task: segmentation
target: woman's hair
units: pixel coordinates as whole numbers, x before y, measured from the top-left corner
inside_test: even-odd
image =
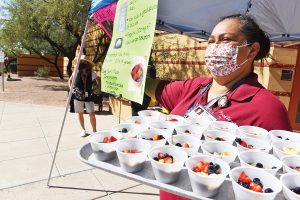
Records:
[[[89,62],[84,60],[80,60],[79,68],[78,68],[80,71],[84,69],[88,70],[86,71],[91,71],[93,66],[92,66],[90,62],[89,64]]]
[[[253,44],[254,42],[258,42],[260,45],[260,50],[257,55],[256,54],[255,60],[259,60],[264,58],[267,57],[270,49],[270,44],[271,42],[269,37],[266,32],[263,31],[255,21],[253,18],[247,15],[239,14],[233,14],[235,15],[231,15],[223,17],[219,20],[219,22],[223,21],[227,19],[231,19],[238,20],[240,23],[240,30],[245,36],[249,44]]]

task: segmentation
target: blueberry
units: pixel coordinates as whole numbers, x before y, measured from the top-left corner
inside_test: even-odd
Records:
[[[156,161],[158,161],[158,158],[156,157],[152,158]]]
[[[154,138],[150,138],[148,139],[152,141],[153,139]]]
[[[254,178],[253,181],[255,183],[260,183],[262,181],[258,178]]]
[[[191,131],[187,130],[183,133],[191,133],[189,132]]]
[[[286,140],[289,140],[289,138],[286,138]]]
[[[216,164],[214,165],[215,171],[218,171],[220,169],[220,165]]]
[[[247,145],[252,148],[253,148],[253,145]]]
[[[123,127],[121,132],[123,133],[127,133],[129,131],[125,128],[124,129]]]
[[[272,169],[276,169],[278,167],[274,166],[273,165]]]
[[[158,138],[159,140],[164,139],[164,136],[163,135],[159,135]]]
[[[216,136],[215,140],[220,141],[221,141],[221,138],[217,137]]]
[[[214,165],[209,165],[208,167],[208,171],[209,170],[214,172],[215,168]]]
[[[272,193],[274,191],[270,188],[266,188],[264,191],[264,193]]]
[[[234,140],[238,143],[240,143],[242,141],[240,137],[239,139],[238,137]]]
[[[249,188],[249,184],[242,182],[238,183],[243,187],[245,188]]]
[[[277,136],[277,138],[282,139],[282,137],[281,136]]]
[[[300,194],[300,187],[296,187],[291,189],[294,193],[299,194]]]
[[[256,167],[261,168],[263,168],[263,164],[259,163],[258,164],[257,162]]]
[[[179,143],[176,143],[176,146],[181,147],[183,146]]]

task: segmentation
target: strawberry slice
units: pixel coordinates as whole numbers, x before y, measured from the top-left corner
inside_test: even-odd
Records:
[[[173,159],[171,157],[167,157],[163,159],[164,161],[164,163],[169,164],[173,163]]]
[[[137,124],[141,124],[141,122],[137,120],[135,120],[134,123]]]
[[[108,141],[110,144],[110,142],[114,142],[118,140],[117,139],[115,137],[111,136]]]
[[[109,138],[107,137],[106,136],[103,140],[103,143],[108,143],[109,142]]]
[[[193,170],[193,171],[197,173],[197,172],[201,172],[199,168],[198,167],[194,167]]]
[[[207,162],[201,162],[201,161],[197,163],[196,167],[198,167],[199,168],[201,172],[207,173],[208,171],[208,167],[209,163]]]
[[[174,122],[178,122],[178,120],[174,118],[168,120],[166,121]]]
[[[257,192],[263,192],[262,187],[259,185],[253,182],[251,182],[249,186],[249,189],[254,191]]]
[[[188,143],[183,143],[182,146],[184,148],[190,148],[190,147]]]
[[[242,146],[246,148],[248,148],[248,144],[244,141],[241,141],[239,144]]]
[[[246,175],[244,171],[242,172],[241,173],[239,177],[238,182],[241,182],[249,184],[252,182],[251,178]]]
[[[163,159],[164,158],[164,154],[162,153],[158,153],[158,157],[157,155],[158,160]]]

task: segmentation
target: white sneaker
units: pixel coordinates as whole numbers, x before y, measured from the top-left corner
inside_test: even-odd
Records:
[[[86,130],[82,130],[80,134],[80,137],[85,137],[87,135]]]

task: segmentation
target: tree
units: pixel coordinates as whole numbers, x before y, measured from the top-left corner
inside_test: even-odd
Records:
[[[57,61],[58,56],[63,56],[68,58],[67,70],[69,77],[72,73],[72,62],[76,55],[77,46],[81,45],[81,39],[86,21],[88,16],[88,10],[90,2],[86,0],[79,0],[75,1],[65,0],[33,0],[29,1],[25,0],[9,0],[4,8],[7,13],[7,17],[1,20],[0,29],[0,35],[2,42],[2,48],[10,51],[14,53],[16,50],[27,51],[38,55],[47,60],[43,53],[51,54],[55,56]],[[58,72],[57,62],[51,64],[56,65]],[[52,62],[49,59],[48,62]]]

